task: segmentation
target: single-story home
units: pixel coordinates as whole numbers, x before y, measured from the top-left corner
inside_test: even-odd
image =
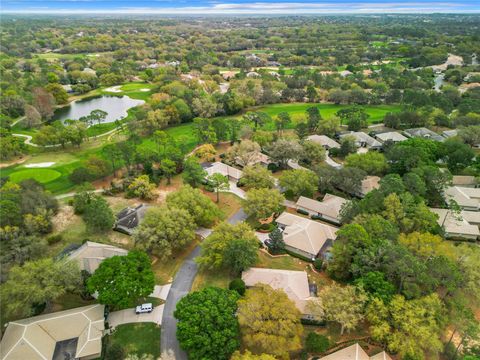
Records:
[[[447,203],[451,200],[455,201],[463,210],[476,211],[480,211],[480,188],[475,188],[459,186],[450,186],[445,191],[445,199]]]
[[[114,230],[124,233],[128,235],[132,235],[135,229],[141,222],[145,216],[148,206],[144,204],[141,204],[135,207],[128,207],[119,212],[116,216],[117,220],[114,226]]]
[[[319,216],[323,219],[327,221],[332,222],[339,225],[341,224],[340,215],[340,211],[343,205],[349,201],[344,198],[327,193],[321,202],[316,200],[301,196],[297,201],[296,206],[297,210],[300,209],[306,211],[311,215]]]
[[[364,197],[371,191],[380,187],[380,182],[381,178],[377,176],[367,176],[362,180],[361,184],[361,188],[359,192],[360,193],[354,194],[356,195],[363,198]]]
[[[110,245],[87,241],[80,247],[72,252],[68,255],[68,259],[77,261],[81,270],[84,270],[91,274],[93,274],[97,269],[102,261],[108,258],[115,256],[124,256],[128,254],[128,251],[124,249]]]
[[[222,73],[222,77],[226,80],[228,80],[235,77],[238,72],[239,71],[226,71]]]
[[[381,149],[382,145],[379,141],[367,134],[363,132],[351,132],[340,135],[341,139],[347,136],[354,136],[357,147],[364,148],[373,149],[371,150],[376,150]]]
[[[336,233],[339,228],[333,226],[324,224],[307,218],[284,212],[276,219],[279,228],[283,230],[283,239],[287,250],[299,255],[313,260],[319,256],[323,256],[331,246],[336,237]]]
[[[479,223],[480,225],[480,212],[474,211],[462,211],[457,214],[449,209],[430,208],[430,210],[439,216],[438,224],[444,229],[446,238],[461,238],[471,240],[475,240],[479,238],[480,234]]]
[[[102,339],[104,328],[104,305],[96,304],[86,306],[9,322],[0,345],[1,360],[44,360],[48,359],[61,360],[69,358],[74,359],[87,360],[100,358],[102,350]]]
[[[235,158],[235,163],[240,166],[244,167],[248,165],[252,165],[259,164],[265,167],[267,167],[271,162],[270,157],[267,155],[260,152],[259,152],[249,160],[247,164],[244,164],[242,160],[239,157]]]
[[[474,176],[467,176],[457,175],[452,177],[452,185],[454,186],[458,186],[475,188],[479,186],[479,184],[476,177]]]
[[[229,180],[237,181],[243,176],[243,172],[242,171],[224,163],[220,162],[216,162],[212,163],[206,163],[202,165],[206,171],[208,176],[213,175],[211,174],[219,173],[229,178]]]
[[[454,137],[458,135],[458,131],[455,129],[451,130],[446,130],[442,132],[442,136],[446,138],[449,138]]]
[[[412,128],[404,130],[405,135],[409,137],[425,138],[428,139],[434,140],[440,142],[442,142],[446,139],[429,129],[424,127],[419,127],[421,128]]]
[[[407,140],[407,138],[400,133],[399,132],[391,131],[393,132],[388,132],[376,134],[375,137],[377,139],[383,143],[390,141],[394,143],[402,142],[403,141]]]
[[[332,139],[325,135],[311,135],[307,137],[307,140],[309,140],[319,144],[325,148],[327,150],[331,149],[332,148],[340,148],[341,145],[336,141]]]
[[[307,273],[304,271],[296,271],[275,269],[263,268],[250,268],[242,273],[242,279],[247,287],[253,287],[258,284],[265,284],[270,286],[274,289],[282,289],[295,304],[302,314],[306,314],[306,304],[311,297]]]
[[[392,360],[390,356],[384,351],[372,356],[369,356],[358,343],[352,345],[320,358],[322,360]]]

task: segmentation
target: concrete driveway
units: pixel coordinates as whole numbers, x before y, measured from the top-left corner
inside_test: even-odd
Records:
[[[164,308],[163,304],[154,308],[151,313],[146,313],[137,315],[134,308],[127,309],[113,312],[109,313],[107,320],[111,328],[115,328],[119,325],[130,323],[135,323],[152,322],[161,325],[162,321],[163,314]]]

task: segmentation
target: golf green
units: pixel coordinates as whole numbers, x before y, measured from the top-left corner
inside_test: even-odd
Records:
[[[24,180],[32,178],[40,183],[48,183],[60,177],[61,173],[55,170],[49,169],[37,168],[35,169],[28,169],[22,170],[12,173],[9,177],[12,182],[18,183]]]

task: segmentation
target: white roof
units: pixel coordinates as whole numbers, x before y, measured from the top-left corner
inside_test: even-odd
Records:
[[[242,171],[233,167],[228,165],[221,162],[216,162],[214,163],[213,163],[209,166],[205,168],[206,171],[208,175],[209,176],[215,173],[219,173],[225,176],[234,178],[235,179],[239,179],[242,177],[243,173]]]
[[[388,141],[399,142],[407,140],[407,138],[401,134],[397,132],[386,132],[384,133],[376,134],[376,138],[377,138],[383,142],[384,142]]]
[[[79,263],[80,270],[85,270],[90,273],[94,273],[99,266],[101,262],[107,258],[115,256],[123,256],[128,254],[128,251],[111,245],[87,241],[79,248],[74,251],[68,256],[69,260],[75,260]]]
[[[322,202],[316,200],[301,196],[296,203],[297,207],[300,207],[320,213],[339,220],[340,211],[343,205],[349,201],[345,199],[328,193],[323,198]]]
[[[242,273],[242,279],[248,287],[254,286],[259,283],[268,285],[275,289],[282,289],[292,301],[294,301],[298,309],[304,314],[307,302],[310,298],[310,293],[307,273],[304,271],[296,271],[275,269],[263,268],[250,268],[250,269]]]
[[[450,186],[445,191],[445,195],[447,200],[451,199],[455,201],[460,207],[465,208],[469,208],[480,209],[480,188],[472,188],[456,186]]]
[[[366,353],[358,343],[357,343],[350,346],[323,357],[319,358],[322,360],[383,360],[391,360],[390,356],[384,352],[382,352],[371,357]]]
[[[356,140],[357,145],[360,146],[361,143],[365,143],[368,147],[381,147],[382,145],[380,142],[367,134],[363,132],[352,132],[340,135],[341,139],[347,136],[353,136]]]
[[[340,144],[334,140],[325,135],[311,135],[306,138],[309,140],[319,144],[323,146],[326,146],[330,148],[340,148]]]
[[[6,330],[0,345],[1,360],[21,360],[25,359],[34,360],[41,360],[52,359],[55,352],[56,343],[61,341],[78,338],[77,343],[75,358],[85,357],[94,355],[99,356],[101,353],[102,339],[104,327],[104,305],[97,304],[87,306],[10,322]]]
[[[477,183],[477,181],[475,177],[473,176],[468,176],[456,175],[452,177],[452,185],[456,186],[469,185],[476,185]]]
[[[438,224],[443,227],[446,232],[450,234],[470,236],[480,236],[480,231],[478,225],[480,222],[480,212],[470,211],[461,211],[458,215],[448,209],[430,208],[431,211],[435,213],[439,216]]]
[[[296,215],[284,212],[276,219],[276,222],[285,226],[285,230],[283,232],[283,238],[286,245],[303,251],[316,256],[328,240],[334,241],[336,238],[337,227],[332,226],[321,223]]]

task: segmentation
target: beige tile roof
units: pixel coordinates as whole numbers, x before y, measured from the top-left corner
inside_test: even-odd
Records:
[[[283,237],[285,244],[294,248],[299,249],[315,256],[317,255],[327,241],[328,240],[336,240],[336,232],[338,228],[311,220],[307,218],[284,212],[276,219],[276,222],[286,226],[283,232]]]
[[[450,234],[462,236],[480,236],[480,231],[478,225],[480,222],[480,212],[465,211],[461,211],[458,215],[448,209],[430,208],[431,211],[435,213],[439,216],[438,224],[443,227],[446,232]]]
[[[265,284],[270,286],[274,289],[282,289],[292,301],[294,301],[298,309],[303,313],[305,313],[306,304],[310,298],[310,293],[307,273],[304,271],[297,271],[263,268],[250,268],[250,269],[242,273],[242,279],[248,287],[254,286],[257,284]]]
[[[456,186],[450,186],[445,191],[446,200],[452,199],[457,202],[460,207],[473,208],[478,210],[480,207],[480,188],[471,188]]]
[[[477,183],[476,178],[473,176],[462,176],[458,175],[452,177],[452,185],[457,186],[461,186],[476,185]]]
[[[309,210],[317,212],[338,220],[340,215],[340,211],[343,205],[349,201],[345,199],[328,193],[324,197],[324,198],[321,202],[316,200],[301,196],[296,203],[297,207],[301,207]]]
[[[104,328],[104,305],[97,304],[87,306],[10,322],[6,330],[0,345],[1,360],[43,360],[52,359],[57,342],[77,338],[76,358],[100,354],[102,345],[101,340]]]
[[[331,148],[340,148],[340,144],[334,140],[325,135],[311,135],[306,138],[309,140],[324,146]]]
[[[378,189],[380,186],[379,181],[380,183],[380,177],[376,176],[367,176],[366,178],[362,180],[361,187],[361,194],[364,195],[375,189]]]
[[[397,132],[388,132],[384,133],[376,134],[376,138],[384,142],[388,141],[399,142],[407,140],[407,138],[401,134]]]
[[[324,360],[392,360],[390,356],[384,352],[382,352],[371,357],[366,353],[358,343],[357,343],[343,349],[337,351],[319,359]]]
[[[128,254],[128,251],[111,245],[87,241],[79,248],[74,251],[68,256],[69,260],[76,260],[78,263],[81,270],[85,270],[92,274],[98,268],[101,262],[107,258],[115,256],[123,256]]]
[[[239,179],[242,177],[243,173],[242,171],[233,167],[228,165],[221,162],[217,162],[213,163],[209,166],[205,168],[206,171],[209,176],[215,173],[219,173],[225,176],[234,178],[235,179]]]

